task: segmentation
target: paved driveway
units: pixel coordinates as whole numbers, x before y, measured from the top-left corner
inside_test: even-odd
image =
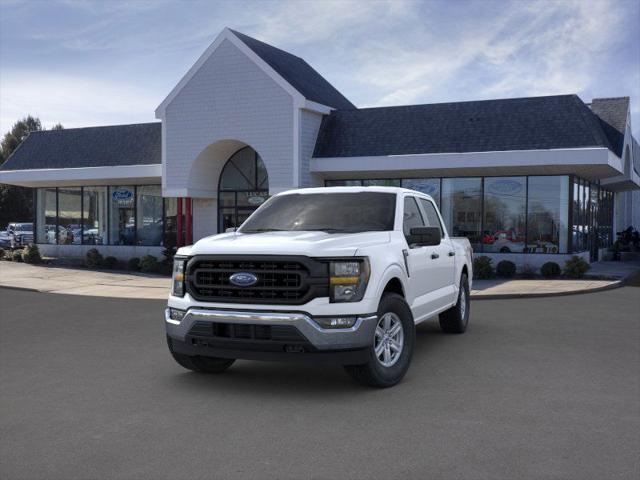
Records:
[[[340,369],[240,361],[222,376],[203,376],[186,372],[172,362],[164,345],[161,301],[142,301],[58,295],[0,289],[0,478],[87,479],[91,478],[156,479],[206,478],[315,479],[345,478],[568,479],[638,478],[640,442],[640,288],[628,287],[593,294],[543,299],[482,301],[473,304],[471,329],[464,336],[441,335],[433,322],[420,326],[414,362],[404,382],[392,389],[374,390],[355,385]]]

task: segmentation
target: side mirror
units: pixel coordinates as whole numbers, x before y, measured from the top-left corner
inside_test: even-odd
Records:
[[[230,227],[225,229],[225,233],[229,233],[234,232],[238,229],[235,227]]]
[[[407,238],[407,242],[411,248],[426,246],[435,246],[441,244],[441,232],[439,227],[415,227],[410,229],[410,234]]]

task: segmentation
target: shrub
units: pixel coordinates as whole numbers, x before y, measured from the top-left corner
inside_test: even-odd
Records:
[[[473,259],[473,268],[474,278],[479,279],[490,279],[493,275],[493,268],[491,264],[492,260],[488,257],[484,256],[481,256]]]
[[[16,250],[12,252],[12,259],[15,263],[16,262],[22,263],[23,261],[22,252],[18,250]]]
[[[524,264],[521,268],[520,273],[523,278],[530,279],[535,277],[537,270],[536,268],[528,264]]]
[[[129,259],[128,264],[128,269],[134,271],[139,271],[140,269],[140,258],[136,257],[134,257]]]
[[[34,244],[28,244],[24,249],[22,253],[22,258],[25,263],[34,264],[38,264],[42,262],[42,259],[39,250],[38,246]]]
[[[103,262],[103,258],[97,249],[93,248],[87,251],[85,263],[88,268],[98,268],[102,266]]]
[[[147,273],[158,272],[159,268],[159,263],[156,257],[151,255],[145,255],[140,261],[140,270]]]
[[[506,260],[502,260],[497,264],[496,268],[496,272],[498,276],[502,277],[509,278],[514,276],[516,272],[516,266],[513,262]]]
[[[5,258],[5,250],[1,248],[0,249],[0,260]]]
[[[102,265],[105,269],[114,269],[118,266],[118,261],[115,257],[111,256],[108,256],[103,260]]]
[[[573,278],[580,278],[589,270],[590,266],[582,257],[574,256],[565,262],[565,267],[564,271],[567,276]]]
[[[555,262],[546,262],[541,268],[541,273],[543,277],[548,278],[553,278],[558,277],[561,273],[561,269],[559,265]]]

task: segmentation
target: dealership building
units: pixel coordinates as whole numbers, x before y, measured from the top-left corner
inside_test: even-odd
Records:
[[[340,185],[399,185],[431,194],[439,206],[450,235],[469,237],[476,253],[536,266],[552,259],[560,263],[575,253],[594,262],[615,239],[615,232],[631,225],[640,227],[640,147],[631,132],[629,97],[597,98],[587,103],[575,95],[567,95],[359,109],[302,59],[231,29],[224,29],[154,112],[159,122],[32,132],[0,169],[0,183],[33,187],[35,199],[34,239],[46,256],[83,256],[91,247],[123,259],[150,254],[159,255],[164,246],[188,244],[240,224],[271,195],[292,188]]]

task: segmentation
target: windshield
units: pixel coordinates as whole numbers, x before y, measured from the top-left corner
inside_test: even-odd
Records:
[[[15,226],[15,230],[18,231],[32,231],[32,224],[28,223],[25,223],[21,224],[16,224]]]
[[[393,230],[395,214],[395,194],[380,192],[355,192],[345,193],[290,194],[273,197],[251,216],[242,226],[239,231],[243,233],[255,233],[269,231],[325,231],[331,233],[353,233],[369,231],[384,231]]]

